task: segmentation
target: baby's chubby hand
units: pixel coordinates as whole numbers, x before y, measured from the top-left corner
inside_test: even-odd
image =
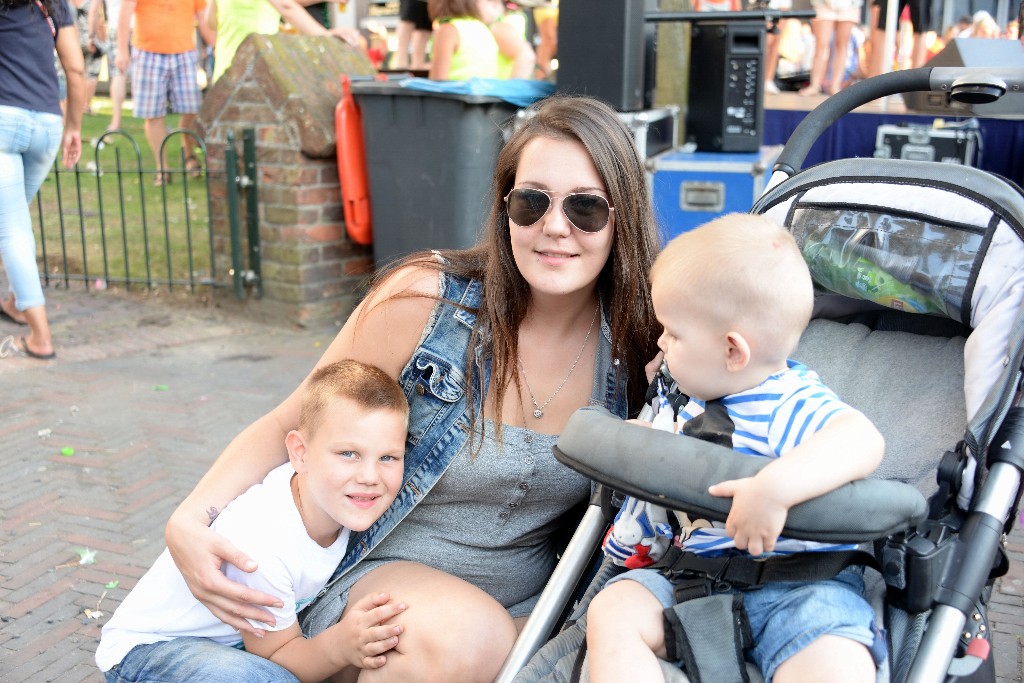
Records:
[[[785,524],[789,507],[783,502],[780,492],[767,485],[764,479],[755,476],[741,479],[724,481],[709,487],[708,491],[711,495],[734,499],[726,523],[726,532],[735,541],[737,549],[744,550],[755,556],[774,550],[775,544]]]

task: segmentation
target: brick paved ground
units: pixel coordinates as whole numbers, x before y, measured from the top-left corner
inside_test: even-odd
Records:
[[[0,359],[0,664],[0,681],[102,681],[91,660],[101,625],[163,548],[162,529],[167,516],[234,434],[295,386],[333,336],[337,326],[303,330],[256,322],[236,311],[169,304],[161,300],[140,300],[109,293],[92,294],[49,291],[51,317],[60,353],[59,362],[43,363],[22,357]],[[992,607],[998,681],[1021,683],[1021,637],[1024,621],[1024,533],[1016,531],[1011,539],[1012,571],[998,585]],[[79,565],[79,549],[95,550],[95,564]],[[0,321],[0,340],[20,329]],[[70,458],[60,454],[64,446],[76,449]],[[89,619],[86,610],[103,612],[99,619]]]

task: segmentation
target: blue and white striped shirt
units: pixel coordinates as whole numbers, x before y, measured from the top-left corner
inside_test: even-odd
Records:
[[[757,387],[717,400],[725,409],[732,426],[732,446],[736,451],[752,456],[778,458],[824,427],[834,417],[854,409],[840,400],[835,393],[823,384],[817,374],[796,361],[788,360],[788,369],[771,376]],[[725,533],[724,524],[699,521],[697,526],[689,526],[684,522],[682,542],[684,548],[700,555],[719,555],[736,548],[734,541]],[[784,554],[796,552],[853,549],[855,545],[822,543],[779,537],[773,553]],[[678,421],[685,424],[705,412],[705,401],[691,399],[680,411]]]

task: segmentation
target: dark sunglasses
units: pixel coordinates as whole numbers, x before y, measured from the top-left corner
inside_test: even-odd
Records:
[[[571,224],[582,232],[597,233],[606,227],[614,208],[610,206],[607,199],[599,195],[587,193],[569,193],[561,195],[538,189],[521,188],[511,190],[504,199],[509,217],[513,222],[522,227],[529,227],[541,220],[549,211],[556,198],[560,197],[562,212]]]

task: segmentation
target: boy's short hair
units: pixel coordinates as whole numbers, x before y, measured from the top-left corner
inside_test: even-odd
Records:
[[[792,352],[810,319],[814,297],[812,279],[797,243],[791,234],[772,220],[760,215],[733,213],[718,218],[673,239],[658,256],[651,270],[651,280],[670,273],[677,296],[698,297],[704,301],[706,312],[726,324],[735,326],[766,349],[774,349],[786,355]]]
[[[312,437],[320,423],[324,410],[332,399],[341,397],[350,399],[361,407],[371,410],[389,410],[402,414],[408,423],[409,409],[407,400],[398,382],[378,367],[353,360],[346,359],[319,368],[312,373],[305,387],[300,408],[299,429],[307,439]]]

